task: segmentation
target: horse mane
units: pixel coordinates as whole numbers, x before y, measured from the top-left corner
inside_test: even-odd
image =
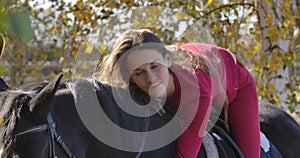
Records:
[[[20,113],[23,106],[23,105],[28,103],[31,97],[25,92],[8,90],[0,93],[1,94],[0,99],[1,99],[0,103],[1,105],[0,118],[3,121],[0,127],[0,131],[1,139],[0,137],[1,143],[1,157],[12,157],[13,151],[12,153],[15,143],[15,139],[16,141],[14,134],[16,127],[18,118],[20,117]]]
[[[65,87],[63,88],[68,88],[71,92],[73,96],[75,103],[77,102],[77,94],[75,86],[76,88],[76,86],[84,81],[88,82],[89,83],[94,86],[94,88],[98,90],[103,89],[99,86],[100,82],[93,78],[72,78],[74,79],[67,80],[62,83]]]

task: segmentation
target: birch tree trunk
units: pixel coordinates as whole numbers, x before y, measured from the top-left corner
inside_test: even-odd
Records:
[[[283,105],[283,108],[291,107],[295,107],[297,104],[297,99],[294,94],[297,90],[297,83],[299,79],[294,77],[297,69],[297,43],[295,43],[299,37],[294,37],[300,34],[295,32],[299,31],[300,20],[295,15],[296,19],[291,20],[298,24],[287,23],[287,19],[292,18],[293,15],[299,14],[298,9],[300,4],[300,0],[292,0],[292,2],[289,2],[281,0],[259,0],[257,4],[257,9],[258,23],[261,34],[261,43],[262,45],[259,57],[267,56],[266,60],[261,62],[265,63],[264,70],[264,80],[260,80],[265,82],[265,90],[272,93],[268,95],[262,95],[261,97],[279,105]],[[284,31],[287,35],[281,35]],[[287,13],[291,14],[290,16],[285,14]]]

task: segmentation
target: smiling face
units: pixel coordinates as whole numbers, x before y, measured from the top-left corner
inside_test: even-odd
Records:
[[[143,91],[151,96],[156,98],[161,97],[172,94],[175,89],[174,86],[172,75],[171,76],[168,69],[172,64],[171,58],[168,53],[164,56],[155,49],[143,49],[137,51],[131,52],[128,56],[126,65],[131,75],[131,80]]]

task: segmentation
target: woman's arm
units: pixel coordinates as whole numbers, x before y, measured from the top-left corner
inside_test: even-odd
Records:
[[[211,111],[212,97],[211,79],[209,75],[204,72],[196,70],[196,73],[200,90],[200,94],[186,94],[181,94],[187,96],[182,96],[183,99],[189,97],[188,102],[183,103],[184,108],[184,112],[183,116],[188,126],[179,139],[177,147],[177,153],[175,158],[193,158],[197,157],[199,151],[202,143],[203,136],[204,136],[209,117],[210,111]],[[194,101],[199,101],[196,104],[197,108],[192,106]],[[191,113],[195,112],[196,109],[195,117],[191,118]],[[184,87],[187,88],[189,87]]]

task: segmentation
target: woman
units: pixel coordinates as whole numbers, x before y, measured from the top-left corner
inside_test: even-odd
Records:
[[[177,147],[177,153],[174,157],[181,158],[192,158],[197,157],[208,122],[208,118],[211,111],[212,104],[223,104],[225,108],[225,120],[228,120],[236,142],[246,158],[260,158],[260,137],[259,133],[260,129],[258,110],[258,102],[255,82],[253,78],[241,62],[235,58],[233,54],[226,50],[217,46],[199,43],[191,43],[178,46],[164,46],[159,38],[148,30],[145,29],[127,30],[116,42],[110,55],[105,58],[102,62],[99,79],[112,84],[123,86],[128,86],[134,100],[141,104],[148,104],[152,97],[157,99],[165,98],[164,107],[175,113],[182,106],[185,108],[181,112],[185,120],[186,127],[179,139]],[[159,113],[163,113],[162,109],[158,108]],[[192,66],[193,70],[191,71],[188,64]],[[224,102],[224,95],[226,98]]]

